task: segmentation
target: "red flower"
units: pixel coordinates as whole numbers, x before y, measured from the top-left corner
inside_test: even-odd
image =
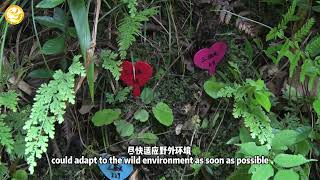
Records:
[[[122,66],[122,70],[120,78],[127,86],[129,86],[133,87],[133,96],[136,97],[141,96],[139,95],[141,94],[140,87],[144,86],[150,79],[152,77],[152,73],[153,71],[151,66],[147,63],[142,61],[138,61],[134,64],[133,64],[129,61],[124,61],[121,66]]]

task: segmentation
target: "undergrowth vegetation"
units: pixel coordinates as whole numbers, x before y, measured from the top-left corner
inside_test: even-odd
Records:
[[[253,1],[247,0],[207,1],[189,0],[185,1],[151,0],[5,0],[0,7],[1,42],[0,49],[0,179],[24,180],[29,179],[101,179],[105,176],[97,164],[54,164],[51,159],[69,157],[102,157],[107,155],[128,156],[128,147],[181,147],[180,155],[186,146],[192,149],[187,157],[225,159],[226,163],[201,163],[166,165],[162,164],[135,164],[129,179],[195,179],[262,180],[273,179],[277,180],[320,179],[320,82],[320,44],[319,23],[320,1],[305,0],[273,0]],[[213,57],[222,55],[220,60],[202,67],[195,63],[194,56],[201,49],[215,51],[214,42],[224,42],[228,48],[213,53]],[[25,12],[25,19],[19,25],[10,25],[5,18],[5,10],[12,4],[18,4]],[[266,158],[268,163],[249,163],[254,158]],[[239,164],[236,159],[244,159]]]

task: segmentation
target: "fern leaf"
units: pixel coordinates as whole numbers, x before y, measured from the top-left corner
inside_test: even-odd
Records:
[[[11,154],[13,150],[13,146],[14,142],[11,132],[11,129],[3,122],[4,116],[5,115],[0,115],[0,143],[1,145],[6,147],[6,149],[7,153]]]
[[[26,143],[26,151],[25,149],[26,160],[29,165],[29,170],[32,175],[36,164],[36,159],[41,158],[42,154],[47,150],[49,138],[54,138],[55,122],[62,123],[66,107],[66,103],[75,104],[74,85],[74,79],[75,75],[84,75],[85,73],[84,68],[79,61],[80,56],[75,56],[73,60],[73,64],[69,68],[69,73],[64,73],[60,70],[56,71],[53,76],[53,80],[51,80],[48,84],[44,84],[37,90],[37,94],[34,99],[34,103],[31,111],[30,118],[25,124],[23,128],[28,131],[25,139]]]
[[[0,162],[0,179],[3,180],[10,179],[8,178],[9,174],[9,171],[7,167]]]
[[[306,52],[312,57],[314,57],[320,54],[320,36],[317,36],[313,38],[307,45],[305,49]]]
[[[227,86],[219,90],[217,94],[218,97],[226,97],[228,98],[233,97],[235,101],[232,115],[233,114],[234,118],[243,118],[245,126],[249,129],[253,138],[257,138],[261,144],[266,144],[268,148],[271,148],[272,139],[273,135],[269,117],[265,113],[262,108],[260,103],[255,99],[252,98],[250,94],[253,94],[258,92],[261,94],[266,94],[268,99],[269,97],[270,94],[262,80],[255,81],[248,79],[245,84],[241,85],[236,84],[231,86]],[[269,101],[269,99],[264,101]]]
[[[297,4],[297,0],[293,0],[292,3],[287,12],[283,17],[281,21],[277,26],[277,27],[272,28],[268,34],[267,33],[266,39],[267,41],[277,39],[275,38],[279,38],[283,39],[284,37],[284,31],[287,27],[287,24],[293,19],[295,11]]]
[[[118,41],[120,56],[124,60],[127,54],[127,51],[131,45],[135,42],[136,38],[135,38],[139,33],[143,22],[148,21],[149,17],[150,17],[154,15],[159,11],[155,8],[150,8],[139,12],[134,16],[126,16],[120,23],[118,30],[119,32]]]
[[[131,16],[135,16],[137,12],[137,8],[136,7],[138,3],[137,0],[122,0],[125,4],[126,2],[129,9],[129,12]]]
[[[309,18],[311,19],[308,19],[306,23],[302,26],[300,30],[296,32],[294,36],[294,40],[298,41],[296,42],[301,42],[303,39],[304,38],[307,36],[310,31],[312,27],[315,23],[315,22],[314,18]]]
[[[104,50],[101,52],[102,66],[103,68],[110,71],[114,78],[118,81],[120,77],[121,70],[121,66],[122,62],[120,61],[116,61],[116,59],[118,56],[119,55],[115,53],[110,50]]]
[[[125,101],[126,100],[129,93],[131,92],[132,88],[130,87],[126,87],[124,88],[118,92],[116,96],[115,95],[115,100],[121,103]]]
[[[12,91],[8,91],[10,92],[1,92],[0,95],[0,107],[3,106],[8,108],[15,112],[17,109],[16,110],[17,104],[17,102],[18,100],[16,92]]]

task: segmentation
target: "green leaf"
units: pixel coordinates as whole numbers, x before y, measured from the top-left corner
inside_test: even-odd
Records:
[[[63,37],[62,36],[58,36],[60,37],[57,37],[53,39],[48,40],[43,46],[42,50],[43,54],[48,55],[56,55],[60,53],[64,52],[65,48],[65,42]]]
[[[124,120],[117,120],[119,121],[114,121],[114,124],[116,127],[117,132],[119,133],[121,137],[126,137],[131,136],[134,132],[134,126],[130,123]]]
[[[283,130],[276,133],[272,141],[272,149],[275,150],[287,150],[289,146],[291,146],[296,143],[297,143],[297,138],[299,134],[299,133],[293,130],[291,130],[285,129],[287,130]]]
[[[252,138],[248,129],[244,127],[241,127],[240,130],[239,136],[242,143],[253,142],[254,140]]]
[[[109,70],[117,82],[119,80],[121,72],[121,66],[122,62],[120,61],[116,61],[118,54],[110,50],[102,50],[101,54],[100,54],[102,61],[102,67],[107,70]]]
[[[300,154],[306,156],[307,156],[311,148],[311,146],[307,140],[303,140],[305,141],[302,141],[298,143],[297,143],[295,152],[296,154]]]
[[[139,137],[138,137],[140,141],[146,144],[156,144],[159,139],[160,138],[156,137],[158,136],[152,133],[149,132],[141,134],[140,133]]]
[[[251,180],[251,176],[252,175],[248,174],[248,166],[241,166],[237,167],[235,171],[230,174],[231,175],[227,177],[227,180]]]
[[[37,69],[30,72],[27,77],[32,78],[52,78],[52,77],[54,73],[54,72],[47,69],[44,69],[40,68],[42,69]]]
[[[313,108],[319,117],[320,117],[320,99],[316,99],[313,103]]]
[[[143,103],[148,104],[150,104],[152,101],[154,97],[154,94],[151,88],[144,88],[140,96],[141,99]]]
[[[89,25],[88,15],[88,11],[85,5],[85,4],[84,0],[67,0],[72,15],[73,21],[75,25],[76,31],[79,39],[82,55],[85,61],[83,62],[87,62],[87,51],[90,47],[91,43],[91,35]],[[92,62],[90,63],[88,68],[87,71],[87,76],[89,87],[90,95],[93,102],[94,98],[94,66],[93,59],[91,59]],[[89,57],[92,58],[94,57]]]
[[[233,137],[226,142],[226,144],[230,145],[231,144],[238,144],[240,140],[240,137],[238,136],[234,136],[236,137]]]
[[[206,81],[204,85],[204,89],[207,94],[211,97],[215,99],[218,98],[218,95],[217,95],[220,89],[221,89],[226,86],[222,83],[211,80],[208,81]]]
[[[268,112],[270,111],[271,107],[271,103],[269,99],[269,94],[267,93],[257,92],[256,90],[255,95],[256,101]]]
[[[303,164],[307,163],[311,161],[317,161],[312,159],[309,160],[307,159],[303,156],[299,154],[298,155],[286,154],[279,154],[274,158],[274,162],[278,165],[285,168],[289,168],[302,165]]]
[[[196,146],[193,146],[192,149],[192,154],[196,156],[199,156],[201,154],[201,150],[200,147]]]
[[[119,109],[105,109],[100,111],[99,111],[95,113],[96,114],[92,117],[92,121],[95,126],[99,126],[108,125],[114,122],[114,121],[119,119],[121,114],[121,110]]]
[[[49,28],[57,28],[64,32],[65,31],[65,27],[67,23],[67,19],[64,10],[60,8],[54,8],[54,13],[53,17],[47,16],[35,16],[35,20],[40,24]]]
[[[9,170],[8,169],[4,164],[0,163],[0,178],[3,179],[1,178],[5,179],[3,178],[9,174]]]
[[[252,61],[254,54],[254,52],[251,44],[246,38],[245,43],[245,47],[246,53],[249,59],[249,62],[253,62]]]
[[[13,174],[12,179],[13,180],[27,180],[28,179],[28,175],[26,171],[24,170],[20,170],[22,169],[18,170]]]
[[[149,114],[145,109],[141,109],[143,110],[140,110],[136,112],[135,111],[134,117],[135,119],[140,121],[141,122],[146,122],[149,118]]]
[[[0,92],[0,109],[1,111],[1,106],[3,106],[9,109],[10,109],[15,112],[17,110],[18,100],[18,94],[14,91],[9,91],[7,92]]]
[[[279,170],[274,177],[274,180],[299,180],[299,176],[296,172],[291,169],[287,169],[289,170]]]
[[[240,145],[240,149],[239,152],[244,154],[248,156],[256,156],[260,155],[267,156],[269,152],[267,146],[265,145],[261,146],[257,146],[254,142],[250,142],[246,143],[238,145],[239,147]]]
[[[156,119],[162,124],[166,126],[171,126],[173,122],[173,113],[171,108],[166,104],[162,102],[159,102],[156,106],[152,108],[153,113]]]
[[[272,166],[269,164],[257,165],[259,164],[257,164],[251,165],[251,168],[249,170],[252,174],[251,180],[267,180],[274,175],[274,171]]]
[[[38,8],[53,8],[63,3],[65,1],[63,0],[43,0],[35,6]]]

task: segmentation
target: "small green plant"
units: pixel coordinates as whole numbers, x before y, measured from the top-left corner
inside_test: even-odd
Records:
[[[121,67],[122,61],[116,61],[116,59],[118,56],[118,54],[109,50],[103,50],[101,53],[102,66],[104,69],[109,70],[115,79],[116,80],[118,81],[120,77],[121,69]]]
[[[253,164],[249,166],[243,165],[238,166],[236,171],[231,174],[228,179],[243,179],[249,175],[251,176],[251,180],[259,180],[266,179],[270,178],[274,176],[274,179],[309,179],[309,174],[308,173],[311,167],[307,164],[315,159],[307,159],[306,157],[311,149],[311,147],[309,144],[308,137],[311,132],[311,127],[301,127],[295,130],[290,130],[286,129],[282,130],[276,129],[274,136],[272,140],[272,144],[271,149],[268,149],[266,145],[256,145],[253,139],[250,138],[249,133],[246,129],[240,129],[240,135],[241,144],[237,144],[240,147],[236,155],[236,158],[247,158],[257,156],[263,156],[269,159],[268,164]]]
[[[7,126],[4,122],[4,117],[5,117],[4,115],[0,115],[0,144],[1,146],[5,146],[6,147],[6,151],[10,154],[12,153],[13,149],[14,142],[11,132],[11,128]]]
[[[75,76],[78,75],[84,76],[85,72],[84,68],[79,61],[81,56],[74,56],[72,65],[69,68],[69,72],[65,73],[59,70],[54,73],[53,78],[48,84],[42,84],[40,88],[37,90],[37,94],[34,99],[34,104],[33,104],[29,120],[25,122],[24,129],[28,132],[25,139],[26,143],[26,148],[25,152],[26,156],[26,160],[29,166],[29,170],[32,175],[36,164],[36,159],[41,158],[42,154],[47,150],[49,138],[52,139],[54,138],[55,130],[55,122],[62,123],[64,119],[63,117],[68,103],[74,104],[75,102],[74,86],[75,80]]]
[[[130,87],[126,87],[120,90],[115,94],[110,93],[106,93],[106,102],[108,102],[110,104],[122,103],[123,102],[126,100],[127,100],[128,96],[130,93],[132,88]]]
[[[250,129],[251,135],[254,138],[258,138],[259,142],[263,145],[265,144],[268,148],[271,148],[272,139],[273,135],[269,117],[266,115],[265,111],[270,112],[271,104],[269,98],[271,94],[266,87],[263,81],[261,80],[254,81],[250,79],[246,80],[245,84],[233,84],[227,85],[223,83],[217,82],[213,79],[208,81],[204,83],[204,88],[207,94],[213,98],[222,98],[220,97],[229,98],[233,98],[234,100],[233,116],[236,118],[244,118],[244,125]]]
[[[269,46],[265,51],[266,55],[273,60],[274,63],[277,64],[283,59],[287,59],[290,65],[289,70],[289,77],[292,78],[297,71],[299,64],[301,64],[300,78],[300,83],[304,84],[307,77],[308,81],[308,89],[311,90],[313,89],[315,83],[320,75],[320,49],[320,40],[319,36],[314,37],[311,41],[309,41],[304,49],[302,47],[303,43],[310,32],[315,22],[315,18],[309,18],[303,26],[296,32],[290,37],[285,36],[285,31],[289,22],[295,18],[295,11],[297,3],[297,0],[293,0],[292,4],[288,11],[280,22],[277,27],[271,29],[271,30],[266,37],[267,41],[274,40],[281,40],[281,43],[278,43],[274,46]],[[316,111],[318,103],[319,95],[314,102],[313,107]]]
[[[135,36],[139,34],[142,23],[148,21],[149,17],[151,17],[157,13],[159,11],[155,8],[148,8],[138,12],[133,16],[125,16],[121,21],[118,29],[119,33],[118,40],[119,50],[121,59],[125,59],[127,54],[127,51],[136,39]]]
[[[24,135],[21,131],[22,126],[21,125],[25,119],[26,111],[22,110],[19,112],[17,112],[18,98],[16,92],[12,91],[6,92],[0,92],[0,113],[5,112],[1,110],[5,110],[6,114],[0,114],[0,146],[3,151],[0,153],[7,153],[9,157],[12,162],[20,160],[17,158],[23,158],[24,150],[23,143],[23,139]],[[27,180],[27,173],[22,169],[13,172],[9,176],[9,169],[16,168],[16,165],[12,164],[10,166],[2,164],[0,160],[0,179],[5,180],[10,178],[16,180]],[[19,120],[15,119],[18,118]]]

